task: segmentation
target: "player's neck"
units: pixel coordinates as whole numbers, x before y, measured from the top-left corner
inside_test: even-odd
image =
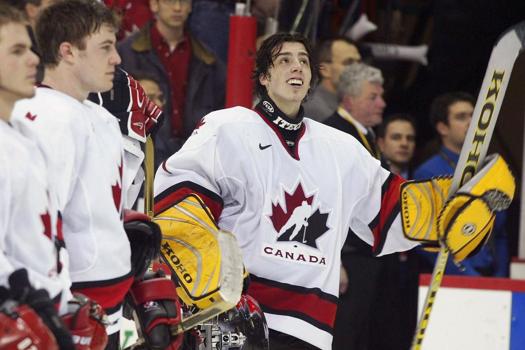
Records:
[[[1,95],[0,93],[0,119],[5,120],[3,121],[8,122],[10,120],[15,101],[14,100],[10,95],[9,93],[5,94],[6,93],[2,93]]]
[[[68,72],[65,67],[60,67],[60,66],[56,68],[46,69],[44,79],[42,83],[43,85],[47,85],[55,90],[59,91],[72,97],[80,102],[84,101],[87,97],[90,91],[84,91],[73,75]]]

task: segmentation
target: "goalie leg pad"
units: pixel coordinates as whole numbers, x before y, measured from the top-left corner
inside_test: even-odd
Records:
[[[135,282],[129,293],[136,322],[140,328],[140,332],[148,349],[169,350],[178,350],[182,342],[183,336],[181,335],[176,336],[172,335],[171,327],[181,324],[181,310],[175,286],[172,281],[159,274],[155,274],[152,276],[146,276],[144,280]]]
[[[189,195],[169,209],[159,214],[155,219],[161,228],[162,233],[161,256],[176,276],[179,284],[177,291],[182,301],[189,306],[195,306],[203,310],[217,310],[216,314],[235,306],[240,297],[242,289],[242,256],[240,250],[233,234],[218,229],[209,210],[202,200],[197,195]]]

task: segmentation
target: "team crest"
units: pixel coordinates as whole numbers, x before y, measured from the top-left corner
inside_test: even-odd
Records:
[[[322,213],[319,207],[319,203],[316,203],[314,194],[310,195],[305,194],[302,184],[299,181],[296,187],[293,191],[288,192],[284,189],[284,200],[281,204],[278,199],[276,203],[272,203],[272,213],[269,217],[277,234],[277,242],[288,242],[293,241],[317,249],[317,239],[328,231],[327,222],[329,213]]]

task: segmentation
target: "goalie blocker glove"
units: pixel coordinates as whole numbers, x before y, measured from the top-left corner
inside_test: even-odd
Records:
[[[140,83],[125,71],[117,67],[113,83],[113,88],[109,91],[102,93],[93,93],[88,96],[88,99],[102,106],[119,119],[119,123],[122,134],[144,143],[146,142],[146,137],[154,132],[160,126],[162,114],[162,109],[149,99]]]
[[[499,155],[488,156],[480,171],[447,200],[447,195],[449,191],[452,179],[448,177],[436,178],[427,180],[406,182],[401,187],[401,205],[403,232],[407,238],[435,247],[443,243],[453,256],[456,262],[460,262],[476,253],[488,238],[493,227],[495,219],[495,212],[504,210],[508,208],[514,196],[515,188],[515,180],[505,160]]]

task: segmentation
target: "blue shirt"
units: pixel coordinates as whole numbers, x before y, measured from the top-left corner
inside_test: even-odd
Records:
[[[455,265],[451,258],[447,263],[446,274],[467,275],[474,276],[487,275],[487,271],[492,271],[488,275],[499,277],[506,277],[508,274],[508,258],[507,235],[505,230],[506,212],[501,212],[496,215],[496,220],[492,235],[494,236],[492,244],[485,244],[476,255],[464,260],[461,264],[461,268]],[[453,175],[457,163],[460,155],[442,146],[437,154],[430,158],[419,166],[414,172],[414,179],[426,179],[442,175]],[[434,264],[437,254],[418,249],[420,254],[428,262]]]

